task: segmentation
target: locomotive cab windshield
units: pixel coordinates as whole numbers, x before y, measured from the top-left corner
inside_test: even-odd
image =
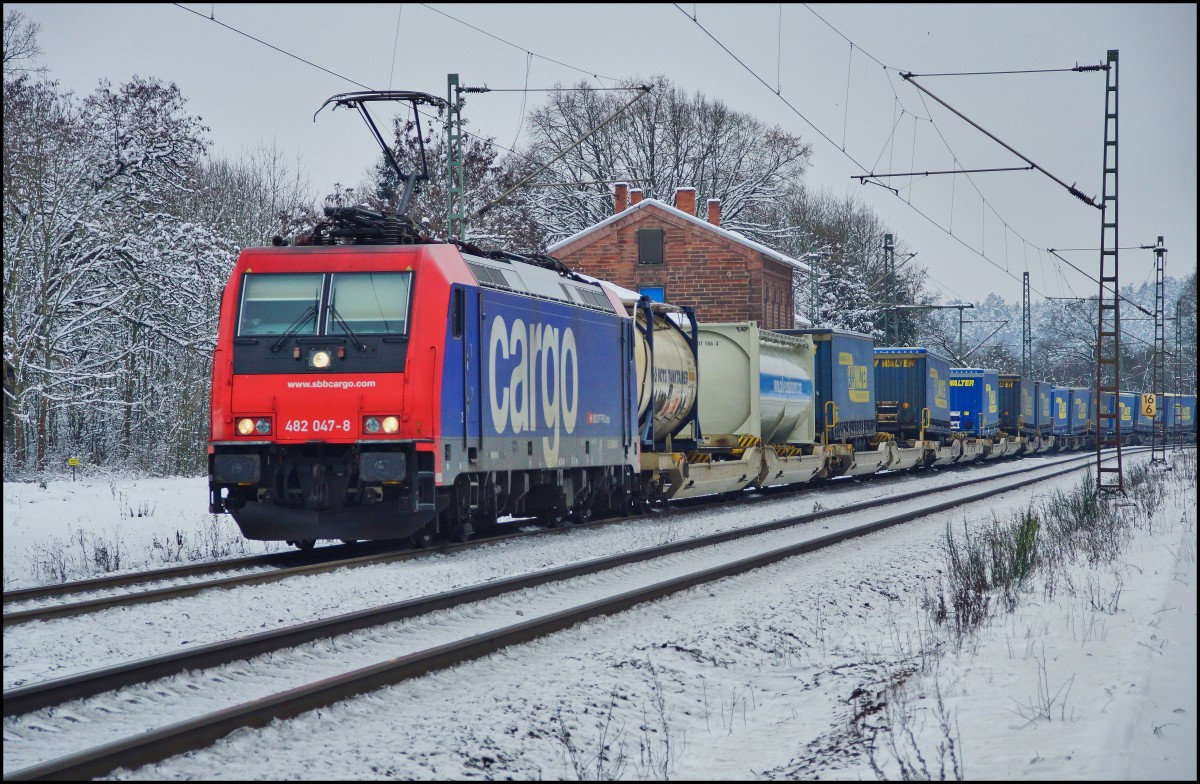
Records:
[[[285,340],[293,336],[347,336],[358,346],[362,336],[406,337],[412,278],[412,272],[295,273],[247,273],[244,277],[237,335],[241,337],[278,336]]]
[[[243,285],[238,334],[241,338],[265,335],[311,335],[316,333],[318,308],[320,304],[324,274],[246,274]]]

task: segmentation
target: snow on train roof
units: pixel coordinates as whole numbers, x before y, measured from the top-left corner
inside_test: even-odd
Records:
[[[553,270],[516,261],[487,259],[463,253],[463,258],[481,286],[499,289],[565,303],[586,308],[614,312],[615,308],[598,286],[591,285],[566,278]]]
[[[739,233],[717,226],[654,198],[643,198],[640,202],[612,215],[600,222],[549,246],[546,251],[552,254],[557,250],[591,233],[628,216],[635,211],[652,205],[707,229],[783,263],[805,272],[811,271],[807,264],[747,238]]]

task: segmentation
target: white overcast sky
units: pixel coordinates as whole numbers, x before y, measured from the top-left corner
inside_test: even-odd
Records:
[[[406,89],[446,96],[448,73],[460,73],[461,84],[509,90],[579,82],[608,87],[617,79],[662,74],[689,92],[697,91],[808,140],[814,145],[809,181],[840,195],[856,193],[879,213],[930,272],[930,285],[947,301],[980,300],[991,290],[1019,302],[1022,271],[1029,270],[1035,296],[1094,296],[1098,285],[1043,250],[1099,247],[1101,214],[1038,171],[888,179],[901,194],[852,179],[856,174],[950,170],[1024,166],[1024,162],[905,82],[898,74],[1067,68],[1104,62],[1108,49],[1119,49],[1119,245],[1135,247],[1165,236],[1168,275],[1184,277],[1196,268],[1196,4],[943,5],[653,4],[307,4],[68,5],[9,3],[40,25],[41,62],[62,85],[84,96],[104,77],[118,84],[136,74],[175,82],[210,129],[216,154],[230,156],[271,140],[295,157],[321,194],[337,182],[356,185],[379,151],[363,123],[351,112],[313,114],[331,94],[364,89]],[[1069,73],[927,77],[919,83],[1054,176],[1100,201],[1105,74]],[[543,102],[543,93],[498,92],[469,96],[463,113],[472,130],[510,148],[521,131],[521,110]],[[1120,253],[1121,284],[1153,281],[1153,252],[1133,249]],[[1098,251],[1066,251],[1062,255],[1094,276],[1098,268]]]

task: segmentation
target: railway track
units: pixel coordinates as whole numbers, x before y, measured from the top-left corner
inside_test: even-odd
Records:
[[[934,513],[990,497],[1077,470],[1091,455],[1021,469],[1001,476],[951,484],[933,493],[928,489],[836,510],[813,513],[470,587],[303,626],[283,629],[200,649],[5,692],[5,716],[52,707],[175,672],[215,666],[319,638],[408,619],[417,638],[399,646],[410,649],[401,656],[393,656],[396,646],[386,639],[374,661],[346,672],[355,657],[337,656],[334,674],[307,683],[271,686],[271,693],[247,700],[241,688],[232,697],[241,702],[164,726],[156,710],[150,726],[106,745],[63,755],[57,759],[5,774],[6,778],[25,779],[99,776],[121,767],[143,765],[210,744],[235,728],[260,726],[390,684],[439,670],[557,631],[597,616],[620,612],[632,606]],[[437,611],[451,610],[458,620],[438,634],[423,633],[412,622]],[[823,526],[819,533],[809,524],[819,520]],[[966,484],[978,486],[962,493]]]
[[[403,561],[474,548],[525,536],[561,533],[570,529],[542,530],[522,530],[524,526],[504,525],[507,531],[493,532],[464,543],[445,543],[421,550],[401,549],[381,543],[332,546],[309,552],[290,552],[170,568],[4,592],[4,628],[22,623],[74,616],[112,608],[162,601],[194,595],[209,590],[234,588],[357,567]],[[593,520],[570,528],[598,528],[628,520],[624,517]],[[954,473],[1000,467],[989,463],[979,463],[954,468]],[[678,502],[678,507],[697,509],[715,505],[708,501],[703,503]],[[1093,455],[1072,455],[1046,462],[1077,461]],[[955,483],[954,487],[965,487],[976,479],[966,479]],[[886,482],[891,475],[883,474],[869,480]],[[1033,470],[1027,467],[1017,467],[1012,472]],[[758,499],[751,495],[744,502],[753,503]],[[787,492],[804,492],[800,488]]]

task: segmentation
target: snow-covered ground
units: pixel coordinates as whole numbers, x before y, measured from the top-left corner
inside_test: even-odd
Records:
[[[1118,560],[1061,571],[1053,593],[1034,580],[1011,613],[1003,610],[961,644],[921,606],[946,572],[945,527],[982,526],[1027,508],[1028,495],[1013,493],[635,608],[436,675],[389,688],[257,731],[240,731],[210,748],[117,778],[666,778],[875,778],[874,764],[891,779],[902,776],[901,760],[916,775],[970,778],[1196,778],[1195,461],[1187,468],[1166,472],[1162,505],[1150,521],[1141,521]],[[4,486],[4,587],[44,583],[57,568],[89,574],[98,559],[122,556],[122,568],[186,558],[242,554],[231,522],[204,514],[204,480],[112,480]],[[550,545],[595,550],[594,532],[578,531],[494,549],[496,556],[537,564],[532,552]],[[904,476],[884,485],[838,488],[841,500],[912,489],[923,479]],[[5,771],[29,729],[18,721],[5,721]],[[147,641],[145,653],[160,651],[186,630],[182,617],[156,641]],[[1039,495],[1077,487],[1084,471],[1037,486]],[[626,524],[629,541],[643,547],[663,535]],[[828,492],[775,503],[830,507]],[[36,663],[11,659],[6,630],[5,678]],[[490,577],[474,555],[461,554],[460,569]],[[876,753],[866,754],[855,725],[876,736]],[[337,643],[314,647],[314,656],[337,657]],[[321,582],[304,588],[305,602],[319,598]],[[261,552],[264,545],[247,543],[245,553]],[[660,530],[672,521],[645,521]],[[438,566],[453,569],[453,554]]]

